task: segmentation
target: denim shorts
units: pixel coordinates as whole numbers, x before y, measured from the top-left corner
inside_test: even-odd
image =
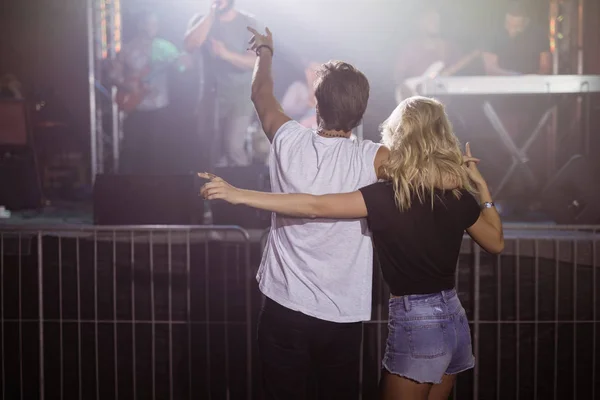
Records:
[[[433,294],[413,295],[391,298],[389,302],[389,332],[382,366],[390,373],[404,377],[420,383],[440,383],[444,374],[456,374],[474,367],[475,361],[472,351],[471,337],[467,317],[454,289]]]

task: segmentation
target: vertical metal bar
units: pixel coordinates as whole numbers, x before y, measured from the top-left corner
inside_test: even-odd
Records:
[[[363,390],[362,390],[364,378],[364,336],[365,323],[361,323],[361,340],[360,344],[359,367],[359,381],[361,388],[358,399],[363,400]],[[251,399],[251,395],[246,398]],[[377,322],[378,326],[381,322]]]
[[[480,286],[481,252],[481,248],[473,243],[474,249],[474,260],[475,264],[474,269],[474,311],[473,315],[474,335],[473,345],[475,358],[479,359],[479,351],[480,319]],[[479,399],[479,363],[475,363],[473,378],[473,399]]]
[[[94,230],[94,259],[93,263],[94,273],[94,332],[95,354],[95,358],[96,400],[100,400],[100,390],[99,367],[99,347],[98,340],[99,342],[98,327],[98,261],[97,263],[98,255],[97,246],[98,242],[97,237],[97,232],[98,231]]]
[[[4,318],[4,296],[5,292],[4,281],[5,283],[4,274],[4,234],[0,232],[0,285],[1,289],[0,300],[0,336],[2,356],[0,361],[2,369],[1,381],[2,387],[2,400],[6,400],[6,395],[5,356],[5,341]]]
[[[172,234],[170,229],[168,232],[168,301],[169,337],[169,387],[170,399],[174,399],[173,374],[173,335],[172,328],[173,330],[172,319]]]
[[[90,118],[90,138],[91,166],[90,170],[91,174],[91,182],[94,183],[97,172],[98,159],[97,156],[97,131],[96,108],[95,72],[95,53],[94,4],[94,0],[86,0],[87,10],[87,36],[88,44],[88,82]]]
[[[377,360],[383,360],[382,342],[381,344],[382,328],[381,323],[377,323]],[[380,269],[377,275],[377,293],[381,296],[383,289],[383,284]],[[377,320],[381,321],[383,317],[383,305],[378,303],[377,308]],[[381,368],[377,368],[377,381],[380,382],[381,378]],[[383,298],[380,298],[381,302],[383,302]],[[389,315],[388,320],[389,322]]]
[[[253,333],[252,316],[252,280],[253,270],[250,259],[250,243],[249,239],[245,238],[244,249],[244,264],[243,264],[245,284],[246,311],[246,360],[247,364],[246,375],[246,383],[247,399],[252,399],[252,370],[253,372],[252,355],[253,344],[252,337]]]
[[[113,267],[113,331],[114,341],[113,345],[114,361],[114,382],[115,388],[114,399],[118,400],[119,396],[118,361],[118,324],[117,301],[117,266],[116,243],[116,231],[113,231],[112,261]]]
[[[598,231],[594,229],[592,239],[592,280],[593,278],[592,287],[592,299],[593,303],[592,307],[593,311],[592,323],[593,331],[592,358],[592,378],[591,380],[592,388],[591,392],[592,394],[591,398],[596,398],[595,394],[596,388],[596,360],[597,338],[597,267],[598,269],[597,260],[597,247],[596,247]]]
[[[502,338],[502,277],[502,260],[500,255],[498,255],[497,258],[498,265],[497,270],[497,291],[496,295],[497,299],[497,320],[498,318],[496,341],[497,346],[496,361],[496,399],[501,399],[501,380],[502,354],[501,338]]]
[[[112,86],[111,91],[111,97],[110,101],[111,105],[111,122],[112,142],[113,172],[117,172],[119,168],[120,128],[120,113],[119,108],[115,100],[117,92],[116,86]],[[115,41],[116,36],[121,37],[121,32],[116,32],[120,27],[120,23],[117,27],[116,19],[120,19],[120,3],[118,0],[108,1],[110,8],[109,20],[110,42],[109,54],[112,59],[116,58],[117,52],[117,44]]]
[[[105,165],[105,136],[103,118],[104,114],[102,104],[101,102],[96,102],[96,106],[95,110],[96,114],[96,137],[97,167],[97,172],[101,174],[104,173]],[[93,4],[99,8],[95,17],[95,23],[98,28],[97,31],[98,36],[96,38],[95,45],[96,49],[95,56],[96,54],[94,69],[98,68],[100,63],[99,62],[104,56],[103,40],[105,39],[106,31],[105,19],[106,17],[106,0],[96,0]]]
[[[19,338],[18,342],[19,350],[19,361],[20,383],[20,399],[23,400],[23,391],[24,387],[23,376],[23,346],[22,339],[23,335],[22,328],[22,253],[22,236],[19,232],[18,239],[18,252],[19,256],[18,267],[18,305],[19,313],[18,332]]]
[[[152,399],[156,400],[156,341],[155,334],[156,336],[155,315],[155,295],[154,272],[154,268],[153,249],[154,245],[153,240],[153,232],[150,230],[149,237],[150,275],[151,317],[151,343],[152,347],[151,354],[151,359],[152,389]]]
[[[44,362],[44,297],[43,282],[43,251],[42,232],[38,230],[37,237],[37,250],[38,272],[38,296],[39,318],[39,370],[40,400],[44,400],[45,396],[45,385]]]
[[[533,381],[534,389],[534,400],[537,400],[538,388],[538,359],[539,351],[538,347],[539,329],[539,241],[536,239],[534,242],[534,286],[534,343],[534,383]]]
[[[578,249],[577,242],[575,239],[572,244],[573,246],[573,314],[573,342],[572,346],[573,356],[573,399],[577,399],[577,323],[578,319],[577,312],[577,294],[578,290],[577,277],[577,273],[578,265],[577,267]]]
[[[459,292],[459,276],[460,270],[459,272],[460,262],[460,255],[457,261],[456,265],[455,282],[455,289],[458,294]],[[452,390],[452,398],[455,399],[457,398],[457,393],[458,379],[456,379]],[[381,368],[378,368],[379,374],[379,376],[381,372]],[[378,359],[380,360],[383,358],[379,357]],[[474,245],[473,243],[472,246]],[[382,280],[381,278],[380,281]]]
[[[228,307],[228,296],[229,292],[228,287],[228,265],[227,246],[224,245],[222,248],[222,258],[225,262],[222,268],[224,276],[223,275],[224,288],[223,305],[224,317],[225,355],[225,373],[226,395],[226,399],[229,400],[230,396],[230,392],[229,355],[229,330]]]
[[[186,300],[187,322],[188,336],[187,334],[188,346],[187,352],[188,358],[188,400],[193,399],[192,388],[192,342],[191,338],[192,336],[191,291],[191,250],[190,246],[191,240],[191,231],[188,229],[186,237],[186,275],[187,279],[186,290]]]
[[[516,388],[515,399],[519,400],[520,396],[520,320],[521,322],[520,313],[520,241],[518,238],[516,241],[516,323]]]
[[[585,19],[584,16],[585,0],[578,0],[577,25],[578,25],[577,46],[577,74],[582,75],[584,72],[584,36],[584,23]]]
[[[204,283],[205,297],[205,317],[206,321],[205,326],[206,336],[205,340],[206,360],[206,379],[207,383],[206,387],[207,393],[207,398],[210,399],[212,398],[211,393],[211,389],[210,354],[210,321],[209,292],[210,288],[209,259],[209,240],[208,236],[205,243],[205,257],[204,261],[205,269]]]
[[[592,399],[596,399],[596,351],[598,338],[597,331],[598,306],[597,305],[597,287],[596,280],[598,277],[597,273],[598,265],[596,255],[596,236],[598,232],[595,228],[592,232],[592,293],[592,338],[592,380],[591,378],[592,386]]]
[[[557,39],[558,35],[556,31],[556,23],[559,13],[559,9],[558,0],[550,0],[549,19],[551,41],[552,59],[552,74],[556,75],[559,74],[559,53],[557,44]]]
[[[77,296],[77,316],[78,338],[78,388],[79,400],[83,400],[83,388],[82,365],[82,350],[81,313],[81,299],[80,258],[80,239],[78,236],[76,239],[76,278],[77,282],[76,286]]]
[[[555,300],[555,311],[554,326],[555,330],[554,335],[554,355],[553,388],[553,396],[554,400],[557,400],[558,372],[558,341],[559,337],[558,332],[559,326],[558,322],[559,316],[559,286],[560,262],[559,258],[560,256],[560,252],[559,241],[555,239],[555,294],[554,292]]]
[[[63,354],[64,350],[63,345],[63,304],[62,281],[62,271],[63,267],[62,262],[62,236],[58,236],[58,247],[59,269],[59,333],[59,342],[60,364],[60,398],[63,399],[64,397],[64,365]]]
[[[136,358],[136,325],[135,280],[135,233],[132,229],[130,236],[130,241],[131,245],[130,249],[131,273],[131,293],[132,337],[132,374],[133,392],[133,396],[134,400],[137,399],[137,376],[136,371],[137,367]]]

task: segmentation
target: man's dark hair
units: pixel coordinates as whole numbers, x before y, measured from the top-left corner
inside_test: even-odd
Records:
[[[339,61],[331,61],[323,65],[317,74],[317,80],[315,84],[315,95],[317,102],[317,111],[320,121],[320,129],[348,132],[358,126],[365,112],[369,97],[370,85],[365,75],[350,64]]]
[[[511,1],[508,5],[508,7],[506,13],[514,17],[519,17],[528,18],[529,14],[527,8],[521,2],[517,1]]]

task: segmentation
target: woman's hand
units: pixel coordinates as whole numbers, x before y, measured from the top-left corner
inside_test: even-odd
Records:
[[[204,199],[211,200],[221,199],[233,204],[238,204],[242,202],[241,200],[243,192],[244,191],[231,185],[216,175],[209,173],[197,173],[200,178],[211,180],[205,184],[204,184],[200,191],[200,193]]]
[[[477,166],[480,160],[471,156],[470,143],[466,143],[466,153],[464,157],[463,155],[463,160],[465,164],[468,176],[473,183],[478,187],[487,186],[487,184],[485,180],[478,169]]]

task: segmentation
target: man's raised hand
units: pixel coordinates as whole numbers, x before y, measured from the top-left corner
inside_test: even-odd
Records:
[[[258,31],[251,27],[247,27],[248,31],[250,31],[253,35],[249,42],[249,50],[256,51],[259,47],[264,46],[262,47],[267,47],[273,51],[274,51],[273,40],[272,34],[268,27],[266,30],[266,35],[260,34]]]

